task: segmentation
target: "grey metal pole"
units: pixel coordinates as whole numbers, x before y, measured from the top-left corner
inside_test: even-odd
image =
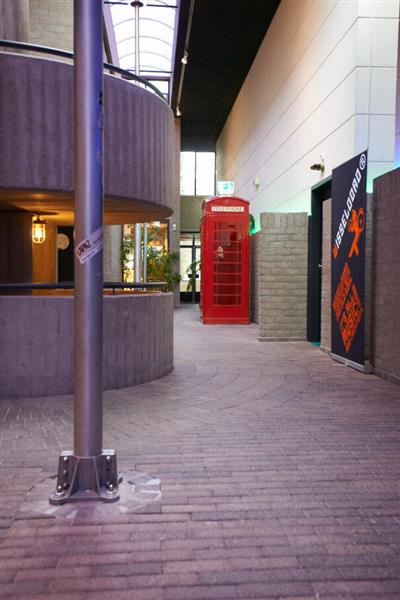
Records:
[[[148,235],[148,224],[144,222],[143,227],[144,227],[143,232],[143,282],[146,283],[147,281],[147,257]]]
[[[141,245],[141,224],[136,222],[134,229],[134,282],[139,283],[142,281],[142,268]]]
[[[192,240],[192,249],[191,253],[192,267],[191,271],[192,287],[192,303],[195,304],[196,300],[196,265],[195,267],[196,261],[196,247],[195,243],[196,239],[195,235],[193,233]]]
[[[74,0],[74,81],[75,115],[75,268],[74,331],[75,345],[74,448],[74,452],[63,452],[59,459],[56,489],[49,499],[52,504],[91,500],[114,501],[119,499],[116,455],[113,450],[102,450],[102,414],[103,312],[103,110],[103,69],[102,0]]]
[[[139,15],[140,3],[136,2],[134,5],[135,9],[135,74],[140,76],[140,47],[139,38],[140,34],[139,21]]]
[[[142,280],[142,266],[141,243],[141,224],[136,223],[134,229],[134,281],[139,284]],[[140,51],[139,38],[140,34],[139,23],[139,17],[140,3],[138,2],[134,4],[135,12],[135,74],[140,76]]]
[[[74,450],[76,455],[84,457],[99,455],[102,450],[102,354],[103,258],[102,238],[103,234],[103,188],[102,155],[103,136],[102,121],[103,54],[102,41],[102,0],[74,0],[75,32],[75,201],[75,244],[96,238],[96,251],[84,263],[79,255],[75,257],[75,391],[74,418]]]

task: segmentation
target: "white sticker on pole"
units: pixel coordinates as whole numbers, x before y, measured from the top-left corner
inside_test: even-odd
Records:
[[[79,242],[75,247],[75,253],[80,263],[83,264],[86,262],[101,250],[103,246],[103,228],[101,227],[96,230],[87,238]]]

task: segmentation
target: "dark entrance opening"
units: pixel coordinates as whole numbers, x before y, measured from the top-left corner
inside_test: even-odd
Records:
[[[311,194],[311,214],[309,218],[308,268],[308,295],[307,318],[307,335],[308,341],[315,343],[320,343],[321,339],[321,293],[322,271],[322,206],[323,202],[331,197],[331,177],[312,187]]]
[[[58,283],[74,282],[74,249],[73,230],[73,226],[59,226],[57,229],[58,249],[57,254],[58,276]]]

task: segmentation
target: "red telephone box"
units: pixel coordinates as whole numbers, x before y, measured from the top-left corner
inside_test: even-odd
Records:
[[[221,324],[226,323],[249,324],[249,202],[240,198],[225,196],[206,199],[203,204],[203,214],[201,224],[201,296],[200,309],[202,322],[206,324]]]

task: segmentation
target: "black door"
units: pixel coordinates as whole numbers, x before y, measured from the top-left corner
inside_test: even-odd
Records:
[[[309,218],[309,235],[308,278],[308,296],[307,319],[307,336],[309,342],[320,343],[321,339],[321,294],[322,272],[322,206],[323,202],[331,197],[331,178],[329,180],[312,190],[311,207],[311,214]]]

